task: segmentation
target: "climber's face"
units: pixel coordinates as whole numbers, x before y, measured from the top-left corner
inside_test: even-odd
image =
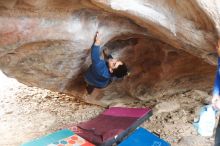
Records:
[[[123,64],[120,60],[114,59],[109,59],[108,62],[110,72],[112,73],[114,69],[118,68],[118,66]]]

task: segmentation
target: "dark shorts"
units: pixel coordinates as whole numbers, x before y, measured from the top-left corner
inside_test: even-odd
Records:
[[[108,80],[110,81],[105,85],[107,86],[102,87],[98,87],[95,85],[91,83],[84,77],[84,79],[87,84],[88,85],[92,86],[92,87],[101,89],[107,87],[110,83],[111,85],[112,80]]]
[[[96,86],[91,83],[84,77],[84,79],[88,86],[89,85],[95,87],[93,88],[98,88]]]

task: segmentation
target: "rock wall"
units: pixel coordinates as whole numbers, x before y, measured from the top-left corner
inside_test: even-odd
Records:
[[[217,55],[215,50],[215,46],[220,32],[220,2],[216,0],[209,1],[205,0],[180,1],[174,0],[128,0],[124,1],[112,0],[30,0],[0,0],[0,69],[7,75],[16,79],[21,82],[30,86],[36,86],[73,95],[86,101],[104,106],[114,105],[120,103],[125,103],[137,99],[148,100],[162,96],[166,94],[173,94],[177,92],[182,92],[191,89],[210,89],[213,83]],[[90,48],[93,42],[97,29],[100,33],[102,42],[101,46],[105,46],[109,48],[115,57],[119,58],[126,62],[132,75],[123,80],[115,82],[105,89],[100,90],[98,89],[90,96],[85,96],[85,84],[83,80],[83,75],[91,62],[90,53]]]

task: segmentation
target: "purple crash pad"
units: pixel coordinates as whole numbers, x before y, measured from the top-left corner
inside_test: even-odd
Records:
[[[89,141],[97,145],[108,146],[109,144],[109,146],[116,142],[116,143],[120,141],[126,135],[137,127],[153,114],[152,113],[151,109],[147,108],[135,108],[117,107],[113,107],[111,108],[106,110],[101,114],[95,118],[89,121],[78,124],[77,127],[72,128],[73,131],[80,136]]]

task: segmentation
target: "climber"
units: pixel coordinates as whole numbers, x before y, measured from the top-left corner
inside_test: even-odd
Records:
[[[94,89],[97,88],[104,88],[108,86],[112,81],[113,79],[122,78],[127,75],[128,75],[128,71],[127,67],[124,62],[121,61],[117,59],[115,59],[110,55],[108,55],[104,50],[103,53],[106,58],[107,59],[101,59],[102,49],[101,51],[99,33],[97,32],[95,37],[95,41],[91,48],[91,55],[92,63],[88,69],[84,77],[85,81],[86,81],[87,85],[86,89],[88,94],[91,94]]]
[[[213,90],[213,93],[212,104],[214,108],[220,110],[220,38],[218,41],[217,47],[218,61],[218,65],[216,75],[215,82]],[[215,146],[220,146],[220,118],[218,124],[216,131],[215,138]]]

